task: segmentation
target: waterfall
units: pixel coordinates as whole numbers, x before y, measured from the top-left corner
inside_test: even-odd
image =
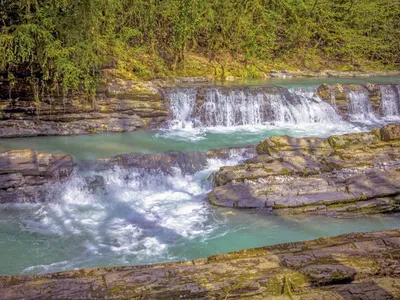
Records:
[[[174,118],[171,124],[171,128],[191,128],[195,125],[193,123],[194,121],[192,117],[196,103],[197,95],[197,90],[194,88],[187,88],[183,89],[174,89],[166,94],[169,101],[172,114]]]
[[[349,105],[349,113],[350,121],[354,122],[367,123],[380,123],[374,112],[371,105],[369,96],[367,92],[361,92],[351,91],[347,94]]]
[[[264,119],[263,114],[264,106],[264,95],[259,93],[254,94],[241,90],[231,90],[226,94],[217,88],[211,88],[206,91],[206,97],[205,102],[201,109],[200,126],[204,127],[221,126],[228,127],[244,125],[260,125]]]
[[[180,126],[181,129],[197,127],[205,128],[214,127],[232,127],[253,125],[284,124],[291,125],[295,124],[324,123],[333,123],[340,122],[341,118],[337,115],[334,108],[329,104],[321,100],[316,94],[315,90],[299,89],[290,89],[270,87],[245,87],[247,88],[233,87],[228,89],[220,87],[213,87],[211,88],[204,88],[204,93],[196,93],[195,89],[176,89],[171,91],[169,98],[173,119],[171,128],[176,129]],[[200,100],[196,99],[196,94],[204,94],[204,99]]]
[[[382,114],[385,119],[399,119],[400,117],[400,86],[398,85],[382,85],[380,87],[382,95]]]

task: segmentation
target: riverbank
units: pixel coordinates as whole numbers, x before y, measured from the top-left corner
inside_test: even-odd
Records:
[[[153,299],[229,299],[335,299],[339,297],[345,299],[395,299],[400,297],[399,259],[400,230],[370,233],[353,233],[331,238],[323,238],[312,241],[291,243],[239,251],[186,262],[132,267],[116,267],[100,269],[88,269],[43,275],[27,276],[10,276],[0,277],[0,299],[36,299],[45,297],[55,299],[124,299],[128,298]]]

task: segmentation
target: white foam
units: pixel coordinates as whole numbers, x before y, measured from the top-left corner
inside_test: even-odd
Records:
[[[46,265],[44,264],[33,266],[26,268],[22,271],[22,274],[29,274],[46,273],[51,272],[54,270],[58,270],[58,269],[66,267],[69,263],[68,261],[60,261],[62,262],[58,262]]]
[[[208,204],[204,201],[206,193],[211,189],[210,181],[204,181],[210,174],[221,166],[236,163],[243,158],[243,151],[232,151],[232,159],[222,160],[212,159],[204,169],[192,175],[183,175],[180,169],[174,167],[171,174],[166,174],[156,170],[148,171],[137,169],[126,170],[118,168],[94,175],[102,175],[105,182],[105,191],[94,192],[89,189],[84,178],[77,173],[69,182],[51,187],[48,194],[49,202],[34,206],[38,208],[25,215],[21,221],[26,230],[40,235],[69,240],[74,245],[67,251],[58,254],[66,258],[56,262],[29,267],[24,270],[25,273],[35,273],[50,272],[85,267],[96,266],[105,262],[115,265],[148,263],[171,259],[175,256],[168,250],[185,239],[193,239],[205,237],[218,227],[215,223],[210,222],[211,215]],[[29,210],[29,205],[24,208]]]

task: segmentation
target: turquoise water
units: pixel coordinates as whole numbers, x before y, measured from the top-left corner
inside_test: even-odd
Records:
[[[209,159],[203,169],[193,174],[185,174],[179,169],[172,167],[170,172],[164,173],[159,170],[125,169],[114,168],[106,171],[89,173],[85,172],[85,176],[103,176],[105,188],[92,191],[82,174],[76,172],[69,181],[49,187],[46,202],[34,204],[0,205],[0,275],[47,273],[81,268],[147,264],[193,259],[241,249],[304,240],[356,231],[372,231],[399,228],[399,217],[395,215],[389,216],[371,216],[359,219],[340,219],[312,216],[274,216],[265,212],[212,207],[206,200],[207,193],[211,190],[210,175],[224,165],[235,165],[244,158],[240,151],[227,160]]]
[[[239,151],[226,160],[209,159],[203,169],[193,174],[187,174],[172,165],[169,173],[158,170],[126,169],[113,168],[102,172],[76,171],[68,181],[48,187],[46,202],[34,204],[0,205],[0,275],[45,273],[91,267],[146,264],[193,259],[241,249],[304,240],[356,231],[373,231],[399,228],[399,216],[370,216],[358,219],[340,219],[312,216],[276,216],[263,212],[251,210],[240,210],[212,207],[206,200],[207,193],[211,190],[210,175],[222,166],[238,164],[247,157]],[[20,138],[0,140],[0,152],[16,149],[33,149],[43,152],[71,154],[76,161],[93,159],[131,152],[147,153],[174,151],[201,151],[254,144],[271,136],[286,135],[297,137],[311,136],[324,137],[336,134],[365,131],[377,125],[372,124],[368,126],[340,121],[331,122],[329,116],[319,122],[253,125],[232,127],[181,128],[139,132],[80,136]],[[360,83],[367,79],[325,79],[269,80],[270,84],[293,86],[313,86],[323,82]],[[86,176],[103,176],[105,186],[101,189],[93,190],[88,186]],[[400,82],[400,78],[368,78],[368,82]]]
[[[280,243],[306,240],[352,232],[385,230],[399,228],[399,216],[374,216],[358,219],[340,219],[312,216],[294,216],[280,217],[250,210],[238,210],[208,207],[204,202],[200,207],[192,207],[188,204],[183,204],[178,216],[173,216],[179,224],[166,220],[148,221],[144,215],[137,214],[128,200],[128,205],[124,203],[100,206],[93,204],[72,208],[70,204],[62,204],[58,207],[47,205],[0,208],[0,275],[19,274],[32,274],[52,272],[91,267],[146,264],[193,259],[236,250]],[[169,201],[176,200],[180,202],[180,195],[169,195]],[[103,217],[96,216],[108,208],[108,214]]]
[[[296,137],[314,136],[325,137],[336,134],[367,130],[369,127],[357,127],[350,124],[326,124],[322,126],[318,124],[304,124],[277,128],[276,126],[243,127],[231,129],[227,128],[197,129],[187,130],[143,131],[120,133],[79,136],[71,136],[59,137],[55,136],[7,139],[0,140],[0,152],[18,149],[29,149],[56,154],[65,153],[72,155],[77,160],[107,157],[119,154],[136,152],[141,153],[151,153],[173,151],[207,151],[211,149],[216,149],[232,147],[239,147],[257,143],[272,136],[285,135]]]

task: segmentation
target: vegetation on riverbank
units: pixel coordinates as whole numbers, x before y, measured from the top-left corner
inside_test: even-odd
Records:
[[[163,78],[173,76],[211,76],[219,78],[231,75],[238,77],[259,77],[273,69],[303,69],[370,70],[395,69],[400,65],[400,8],[398,0],[301,0],[249,0],[243,1],[169,0],[83,0],[79,1],[69,0],[56,1],[52,0],[3,0],[0,5],[0,70],[5,78],[11,79],[23,76],[29,78],[33,86],[48,88],[94,90],[98,83],[100,71],[105,68],[114,68],[117,76],[142,79]]]

